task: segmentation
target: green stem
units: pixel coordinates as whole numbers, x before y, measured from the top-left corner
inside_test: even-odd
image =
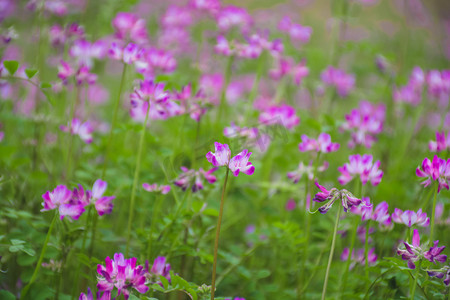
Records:
[[[145,120],[142,127],[139,145],[136,164],[132,189],[129,214],[127,230],[126,255],[128,257],[129,250],[129,246],[131,235],[131,226],[133,218],[134,210],[135,200],[137,185],[139,179],[139,175],[140,171],[143,146],[145,138],[146,128],[148,120],[150,108],[151,105],[149,101],[148,108],[146,114]]]
[[[368,256],[368,243],[369,237],[370,223],[370,219],[368,219],[366,224],[365,241],[364,255],[365,261],[365,274],[367,279],[369,279],[369,273]]]
[[[419,260],[419,263],[417,267],[416,266],[416,270],[414,278],[414,283],[412,287],[411,298],[412,300],[414,299],[417,282],[417,279],[419,275],[420,267],[421,269],[422,260]]]
[[[116,125],[117,116],[122,92],[125,80],[126,74],[127,64],[124,64],[123,67],[121,78],[118,95],[114,106],[114,110],[110,128],[107,146],[105,154],[105,159],[103,163],[103,166],[101,178],[104,179],[106,170],[107,163],[111,149],[111,145],[113,137],[113,133]]]
[[[71,169],[72,165],[72,154],[73,142],[74,138],[72,132],[71,134],[72,126],[72,121],[74,118],[76,106],[76,104],[79,98],[79,89],[78,85],[75,84],[75,97],[72,102],[71,107],[68,130],[69,136],[68,151],[67,158],[66,181],[68,182],[70,179],[72,171]]]
[[[21,293],[21,299],[25,299],[25,297],[32,284],[33,284],[36,279],[39,270],[42,264],[43,259],[46,251],[51,234],[57,219],[58,213],[56,210],[55,213],[47,233],[47,235],[45,239],[41,253],[34,271],[31,278],[29,282],[24,288]]]
[[[214,300],[216,281],[216,272],[217,260],[218,250],[219,240],[220,230],[222,219],[223,212],[224,208],[225,196],[227,182],[228,180],[229,170],[227,167],[227,169],[223,186],[221,200],[219,213],[218,220],[216,228],[216,231],[214,247],[214,253],[213,268],[212,275],[211,296],[211,300]]]
[[[231,79],[232,67],[234,59],[234,56],[230,56],[225,70],[225,79],[221,94],[220,102],[219,107],[219,120],[220,120],[224,117],[223,114],[225,113],[226,101],[226,92]]]
[[[349,254],[342,278],[342,283],[341,287],[342,287],[341,293],[341,297],[343,296],[342,294],[345,290],[347,281],[348,273],[350,267],[352,255],[352,251],[353,252],[356,239],[358,225],[359,223],[358,217],[354,216],[353,231],[352,229],[351,244],[349,250]]]
[[[435,218],[435,212],[437,200],[437,195],[438,185],[439,183],[436,184],[436,186],[433,201],[432,213],[431,220],[430,238],[430,243],[434,242],[433,241],[434,236]]]
[[[162,195],[158,195],[153,208],[153,212],[151,221],[149,237],[148,243],[147,254],[147,258],[150,259],[151,259],[152,239],[153,232],[157,222],[157,218],[162,204],[162,199],[163,199]]]
[[[338,203],[338,210],[336,216],[334,229],[333,234],[332,243],[331,247],[327,266],[324,283],[322,292],[322,296],[321,299],[324,300],[325,298],[327,287],[330,269],[334,253],[335,246],[337,233],[339,222],[341,210],[341,205],[342,204]]]

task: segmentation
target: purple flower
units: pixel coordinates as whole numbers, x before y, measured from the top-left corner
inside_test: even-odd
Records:
[[[95,41],[97,42],[92,43],[83,39],[75,40],[69,51],[70,56],[75,57],[77,61],[78,65],[84,65],[90,68],[93,64],[93,57],[98,59],[103,58],[106,53],[107,46],[105,42],[101,40]]]
[[[204,11],[214,15],[218,12],[221,6],[220,0],[192,0],[189,2],[189,6],[194,9],[200,11]]]
[[[227,6],[229,7],[222,8],[219,12],[216,17],[217,25],[221,31],[227,31],[231,29],[231,28],[235,26],[240,27],[244,31],[248,30],[251,25],[252,25],[253,21],[251,17],[245,9],[240,7],[234,6]]]
[[[231,155],[231,152],[227,144],[221,144],[215,141],[215,153],[209,152],[206,155],[208,162],[212,163],[214,167],[224,166],[228,167],[230,171],[232,171],[233,175],[236,176],[241,172],[248,175],[252,175],[255,169],[251,162],[249,162],[249,158],[252,153],[245,149],[234,157],[230,159]]]
[[[425,75],[422,69],[418,67],[415,67],[412,72],[407,85],[394,90],[393,97],[394,101],[399,102],[405,102],[415,106],[421,102],[423,86],[425,81]]]
[[[280,106],[272,106],[268,107],[265,111],[260,114],[259,119],[260,122],[266,125],[271,125],[278,124],[283,126],[290,130],[292,129],[300,123],[300,118],[296,114],[296,112],[294,108],[288,105],[284,104]]]
[[[343,70],[337,69],[331,66],[330,65],[327,69],[322,72],[321,77],[322,81],[326,84],[335,87],[337,92],[340,97],[345,97],[354,89],[355,81],[355,76],[351,74],[346,74]]]
[[[345,189],[341,190],[334,188],[328,191],[326,188],[315,182],[316,185],[321,191],[314,196],[313,201],[317,202],[321,202],[328,201],[325,205],[321,206],[318,210],[320,213],[324,214],[332,207],[333,203],[337,200],[341,200],[342,205],[344,208],[345,213],[354,206],[357,206],[361,204],[361,200],[357,198],[351,193]]]
[[[338,168],[339,172],[341,172],[341,176],[339,176],[338,180],[340,184],[345,185],[353,179],[355,175],[359,175],[362,183],[364,185],[369,181],[375,186],[379,184],[384,173],[380,170],[379,171],[380,161],[373,163],[373,159],[372,155],[366,154],[362,156],[359,154],[349,156],[349,163],[345,163],[344,166]]]
[[[436,277],[440,279],[444,278],[444,284],[448,286],[450,283],[450,266],[444,266],[444,267],[438,270],[428,271],[427,272],[430,277]],[[445,279],[444,277],[445,275]]]
[[[446,160],[442,159],[435,155],[432,162],[427,157],[423,161],[421,167],[419,166],[416,170],[416,176],[421,177],[427,178],[421,183],[426,187],[430,185],[432,181],[438,181],[438,194],[443,187],[449,190],[448,180],[450,177],[450,159]]]
[[[446,138],[445,131],[439,132],[440,131],[436,132],[436,141],[430,141],[429,144],[429,150],[435,152],[440,152],[446,150],[450,150],[450,131]]]
[[[402,223],[410,227],[415,224],[417,224],[422,227],[425,227],[429,226],[430,220],[427,216],[427,214],[420,209],[416,212],[408,210],[404,211],[401,210],[397,208],[396,207],[393,214],[392,212],[392,220],[396,223]]]
[[[204,179],[212,185],[216,181],[216,177],[211,174],[219,168],[213,168],[207,171],[205,171],[201,168],[198,170],[189,169],[183,166],[181,168],[182,172],[174,182],[174,184],[182,188],[183,191],[187,190],[192,184],[192,191],[195,192],[204,189],[203,182]]]
[[[351,263],[349,267],[349,270],[353,269],[356,264],[360,264],[364,266],[365,264],[365,250],[364,248],[362,249],[356,249],[356,253],[355,255],[355,250],[352,251],[351,258]],[[375,264],[377,260],[377,255],[373,252],[375,252],[375,248],[371,248],[368,252],[368,264],[371,265]],[[349,248],[344,248],[344,249],[341,255],[341,260],[343,261],[348,261],[349,251],[350,253]]]
[[[170,264],[166,264],[166,257],[160,256],[158,256],[154,261],[152,266],[150,270],[145,275],[148,281],[152,283],[157,283],[161,285],[162,287],[162,284],[159,277],[161,276],[165,277],[170,283],[171,278],[170,275]],[[148,263],[147,261],[147,267],[146,267],[148,270]]]
[[[288,199],[288,201],[286,203],[285,207],[286,211],[291,211],[295,209],[296,207],[296,203],[294,199]]]
[[[146,191],[151,192],[158,192],[162,194],[166,194],[170,192],[171,188],[170,185],[163,185],[159,186],[155,183],[153,184],[143,183],[142,186]]]
[[[386,108],[384,104],[375,105],[367,101],[361,101],[358,109],[353,109],[350,113],[345,116],[346,121],[341,128],[341,130],[350,131],[352,140],[348,144],[350,148],[354,148],[357,145],[363,145],[369,149],[376,140],[376,135],[382,132]]]
[[[117,296],[123,294],[124,298],[128,299],[130,292],[132,288],[143,294],[149,290],[149,287],[145,285],[146,280],[144,266],[136,266],[137,258],[124,259],[123,253],[115,253],[112,261],[108,256],[105,260],[105,266],[101,265],[97,265],[98,280],[97,287],[99,291],[112,292],[115,286],[118,289]]]
[[[97,179],[94,184],[93,187],[91,194],[91,203],[94,203],[96,209],[99,215],[101,216],[105,214],[109,214],[111,213],[113,208],[113,204],[112,202],[115,198],[115,196],[103,196],[103,195],[106,190],[107,186],[107,182],[100,180],[102,179]]]
[[[144,19],[140,19],[137,15],[131,13],[125,12],[119,12],[113,20],[112,24],[115,30],[116,37],[123,40],[132,41],[136,43],[140,44],[144,43],[148,41],[148,35],[146,27],[146,23]]]
[[[379,203],[376,207],[372,214],[372,220],[376,221],[378,222],[380,226],[385,226],[383,227],[391,228],[392,226],[392,219],[390,213],[389,215],[388,207],[388,203],[383,201],[384,202]]]
[[[190,26],[192,24],[193,20],[192,14],[190,9],[187,7],[183,7],[174,5],[170,5],[167,9],[166,11],[161,18],[161,24],[165,27],[171,27],[169,28],[177,27],[181,27],[181,28]]]
[[[58,185],[52,192],[48,191],[41,197],[45,200],[42,204],[44,208],[40,211],[46,211],[56,209],[60,210],[59,211],[61,221],[65,216],[67,216],[75,220],[77,220],[85,210],[82,204],[72,201],[72,192],[64,185]]]
[[[408,261],[408,267],[411,269],[415,269],[415,262],[420,259],[424,258],[433,263],[438,262],[446,262],[447,256],[441,254],[445,247],[438,247],[438,241],[435,241],[433,246],[427,251],[424,251],[420,243],[420,236],[417,229],[414,229],[413,233],[412,244],[406,243],[408,242],[403,242],[405,248],[404,250],[399,248],[397,250],[397,254],[402,256],[402,259]]]
[[[74,118],[71,123],[66,126],[60,126],[60,129],[65,132],[68,132],[70,127],[70,133],[73,135],[78,135],[85,143],[90,144],[93,140],[92,136],[93,128],[90,122],[88,121],[84,123],[81,122],[78,118]]]
[[[307,26],[303,26],[300,24],[292,23],[291,19],[287,16],[286,16],[279,22],[278,27],[278,29],[283,32],[285,32],[290,35],[291,40],[296,40],[305,43],[309,42],[312,32],[312,28]]]
[[[373,211],[373,205],[370,201],[370,198],[366,197],[363,197],[361,203],[362,204],[358,206],[354,206],[351,208],[351,212],[355,214],[361,215],[361,219],[362,221],[366,220],[371,219]]]
[[[338,150],[340,146],[338,143],[333,143],[332,144],[330,135],[326,133],[321,133],[317,139],[318,140],[312,139],[305,135],[302,135],[302,141],[299,145],[299,149],[301,152],[312,151],[326,153],[333,152]]]

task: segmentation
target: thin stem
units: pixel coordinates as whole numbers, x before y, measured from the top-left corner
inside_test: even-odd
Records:
[[[111,149],[111,145],[113,137],[113,133],[116,125],[117,116],[122,92],[125,80],[126,74],[127,64],[124,64],[123,66],[121,78],[118,95],[114,106],[114,111],[111,123],[107,146],[105,154],[105,159],[103,163],[103,166],[101,178],[103,179],[105,175],[107,163],[109,156],[110,151]]]
[[[234,56],[230,56],[225,70],[225,79],[221,94],[220,104],[219,109],[219,121],[223,116],[226,105],[226,93],[231,77],[233,61],[234,61]]]
[[[331,248],[326,271],[321,300],[324,300],[325,298],[327,287],[329,275],[329,273],[333,257],[335,246],[337,231],[339,223],[340,216],[341,210],[341,206],[339,202],[338,206],[338,210],[336,216],[334,230],[333,235]]]
[[[152,238],[153,232],[157,222],[156,223],[157,219],[161,206],[163,197],[161,196],[163,195],[158,195],[157,197],[153,208],[153,212],[151,221],[149,237],[148,244],[147,252],[147,256],[149,259],[153,256],[151,256],[152,242]]]
[[[85,249],[87,236],[87,232],[89,231],[90,223],[92,212],[92,206],[89,206],[88,213],[86,220],[86,222],[85,229],[83,233],[82,246],[80,253],[83,253]],[[78,263],[75,275],[74,286],[72,292],[72,300],[74,300],[76,296],[76,294],[79,290],[79,287],[78,282],[80,270],[82,265]]]
[[[213,268],[212,275],[211,296],[211,300],[214,300],[215,290],[216,273],[217,259],[219,241],[220,229],[221,225],[224,206],[226,187],[228,179],[229,170],[227,167],[227,169],[223,186],[221,199],[220,208],[216,230],[214,249],[214,255]]]
[[[71,107],[69,122],[68,130],[69,136],[68,151],[67,158],[66,181],[69,181],[71,176],[72,170],[71,171],[72,159],[73,138],[74,139],[72,132],[72,122],[74,118],[76,106],[77,101],[78,103],[79,95],[79,89],[78,85],[75,85],[75,97],[72,102]]]
[[[45,239],[41,253],[34,271],[31,278],[29,282],[24,288],[21,293],[21,299],[24,299],[29,289],[36,279],[39,270],[42,264],[43,259],[46,251],[51,234],[57,219],[58,214],[56,210],[55,213],[47,233],[47,235]]]
[[[439,183],[436,184],[436,186],[433,201],[432,213],[431,220],[430,238],[430,243],[434,242],[433,241],[434,236],[435,218],[435,212],[437,200],[437,196],[438,186]]]
[[[422,260],[420,260],[418,266],[417,266],[414,278],[414,283],[412,288],[411,297],[412,300],[414,299],[417,282],[417,279],[419,275],[420,267],[421,269]]]
[[[145,138],[146,128],[147,123],[150,109],[150,103],[149,101],[144,123],[141,132],[140,140],[137,157],[136,166],[135,170],[133,183],[131,196],[129,216],[128,221],[127,232],[126,255],[128,257],[129,250],[129,246],[131,235],[131,226],[133,217],[134,209],[137,184],[139,177],[141,162],[143,146]]]
[[[364,257],[365,259],[365,273],[367,280],[369,277],[369,273],[368,256],[368,243],[369,237],[370,223],[370,219],[368,219],[366,224],[365,239]]]

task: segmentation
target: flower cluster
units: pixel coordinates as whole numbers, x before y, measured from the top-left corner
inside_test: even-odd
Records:
[[[354,89],[355,81],[355,75],[345,73],[345,71],[330,66],[321,73],[321,78],[323,82],[327,85],[335,87],[338,95],[341,97],[345,97]]]
[[[444,267],[438,270],[428,271],[427,272],[430,277],[435,277],[440,279],[444,278],[443,283],[448,286],[450,285],[450,266],[444,266]]]
[[[392,218],[388,210],[388,203],[384,201],[378,204],[374,209],[373,205],[368,197],[364,197],[362,200],[362,205],[354,207],[352,207],[351,212],[355,214],[360,215],[362,220],[372,220],[378,222],[380,227],[385,228],[392,228]]]
[[[351,257],[351,263],[349,267],[350,270],[353,269],[356,264],[360,264],[364,266],[365,264],[365,249],[363,248],[361,249],[356,249],[356,254],[354,249],[352,252]],[[377,256],[374,252],[375,252],[375,248],[371,248],[368,252],[367,256],[368,258],[368,265],[372,265],[376,263],[378,257]],[[347,261],[349,256],[349,252],[350,252],[349,248],[344,248],[344,249],[341,255],[341,260],[343,261]]]
[[[98,280],[97,287],[99,291],[105,292],[111,294],[114,288],[117,288],[117,296],[123,295],[125,299],[128,299],[131,289],[134,289],[142,294],[148,292],[149,287],[145,285],[146,281],[146,276],[145,278],[146,271],[143,266],[136,266],[137,259],[135,258],[125,259],[122,253],[116,253],[112,260],[109,256],[105,260],[105,266],[101,265],[97,265]]]
[[[348,191],[344,189],[339,191],[337,188],[332,188],[331,190],[327,190],[327,189],[316,182],[316,185],[321,191],[314,196],[313,201],[321,203],[321,202],[328,201],[325,205],[321,206],[318,210],[320,213],[324,214],[331,208],[333,204],[336,200],[340,200],[345,212],[346,212],[354,206],[358,206],[362,203],[361,199],[356,198],[353,194]]]
[[[394,90],[393,97],[394,101],[399,102],[405,102],[415,106],[421,102],[422,94],[423,87],[425,82],[425,74],[420,67],[415,67],[412,72],[407,85]]]
[[[278,29],[282,32],[284,32],[288,34],[293,41],[299,41],[303,43],[308,43],[312,34],[312,28],[308,26],[303,26],[300,24],[293,23],[289,17],[285,16],[278,24]]]
[[[161,285],[162,287],[162,284],[160,280],[160,276],[166,277],[165,278],[170,282],[171,278],[170,275],[170,271],[171,267],[170,264],[166,263],[166,257],[160,256],[158,256],[154,261],[152,266],[149,270],[148,263],[147,261],[146,264],[146,269],[147,271],[145,275],[147,281],[153,284],[156,283]]]
[[[340,146],[339,143],[333,143],[332,144],[330,135],[326,133],[322,133],[318,136],[317,140],[309,138],[309,137],[305,135],[301,135],[302,141],[299,145],[299,151],[303,152],[310,151],[320,152],[325,153],[334,152],[338,150]]]
[[[112,25],[115,30],[115,36],[119,39],[126,41],[131,41],[140,44],[146,43],[148,40],[148,35],[146,27],[146,22],[144,19],[140,19],[136,14],[125,12],[119,12],[113,20]]]
[[[149,192],[157,192],[162,194],[166,194],[170,192],[171,188],[170,185],[162,185],[160,186],[155,183],[154,184],[144,183],[142,185],[143,189]]]
[[[180,187],[184,192],[192,185],[192,192],[196,192],[204,188],[203,182],[205,179],[208,183],[212,184],[216,182],[216,177],[211,173],[216,172],[217,168],[213,168],[207,171],[205,171],[201,168],[197,170],[187,168],[182,165],[181,169],[183,173],[179,175],[177,179],[174,182],[174,184]]]
[[[450,178],[450,159],[446,160],[442,159],[435,155],[432,161],[427,158],[424,159],[421,166],[417,167],[416,172],[417,177],[427,178],[421,183],[426,187],[430,185],[435,180],[438,184],[438,194],[442,188],[449,190],[449,186],[448,181]]]
[[[450,150],[450,131],[447,136],[446,136],[444,131],[440,132],[438,132],[440,131],[436,132],[436,141],[430,141],[429,144],[429,150],[435,152],[441,152],[446,150]]]
[[[353,109],[350,113],[345,116],[345,123],[341,126],[341,130],[347,131],[351,131],[351,140],[348,145],[351,149],[358,145],[363,145],[369,149],[376,140],[376,135],[382,132],[386,108],[384,104],[375,105],[367,101],[361,101],[358,109]]]
[[[46,211],[56,209],[58,209],[61,219],[67,216],[75,220],[77,220],[85,210],[86,206],[93,204],[99,215],[110,214],[113,208],[112,200],[114,200],[116,196],[103,196],[108,184],[104,181],[97,179],[93,186],[92,191],[86,190],[80,185],[72,191],[68,189],[65,185],[59,185],[52,191],[48,191],[41,197],[45,200],[42,204],[44,208],[40,211]]]
[[[261,113],[259,117],[259,121],[263,124],[267,125],[271,125],[278,124],[283,126],[290,130],[292,129],[300,123],[300,118],[296,114],[296,112],[294,108],[288,105],[284,104],[280,106],[271,106],[266,109]]]
[[[392,220],[396,223],[404,224],[410,227],[416,224],[422,227],[426,227],[430,225],[430,220],[427,216],[427,214],[420,209],[416,212],[409,210],[403,211],[397,208],[396,207],[393,214],[392,212]]]
[[[216,167],[225,166],[236,176],[241,172],[248,175],[253,175],[255,168],[249,160],[252,153],[245,149],[241,152],[232,158],[231,157],[231,152],[227,144],[221,144],[215,141],[215,153],[209,152],[206,155],[207,161],[211,163]]]
[[[246,43],[242,43],[235,40],[229,42],[225,37],[221,35],[217,37],[217,43],[214,48],[216,53],[226,56],[230,56],[234,55],[241,58],[255,59],[259,57],[265,49],[274,55],[279,55],[283,50],[283,48],[280,40],[269,41],[265,36],[254,34],[247,38]]]
[[[308,165],[306,165],[302,162],[300,162],[298,168],[295,170],[287,173],[287,177],[294,183],[298,183],[304,175],[309,179],[307,180],[313,180],[314,178],[314,172],[313,161],[311,160]],[[326,161],[324,161],[323,165],[317,168],[317,172],[322,172],[326,170],[330,164]]]
[[[269,76],[275,80],[279,80],[288,75],[292,77],[296,85],[300,85],[305,77],[309,75],[309,69],[306,65],[306,60],[303,59],[300,63],[296,64],[294,62],[291,58],[287,57],[288,58],[280,57],[275,60],[276,65],[274,69],[269,70]]]
[[[81,65],[73,66],[67,62],[61,60],[60,66],[58,68],[59,72],[58,73],[58,77],[62,80],[63,84],[68,84],[70,78],[74,78],[77,85],[87,84],[88,85],[92,85],[96,83],[97,79],[97,75],[90,72],[90,68],[85,65]]]
[[[92,142],[93,140],[92,136],[93,128],[92,124],[88,121],[83,123],[77,118],[74,118],[67,126],[61,125],[60,129],[65,132],[69,132],[70,130],[70,134],[74,135],[78,135],[84,142],[88,144]]]
[[[338,170],[341,174],[338,179],[340,184],[344,185],[351,181],[358,174],[363,185],[370,181],[372,185],[376,186],[380,183],[383,175],[383,172],[379,169],[380,165],[380,160],[373,163],[373,159],[372,155],[365,154],[362,156],[359,154],[349,156],[349,163],[345,163],[343,166],[338,168]]]
[[[253,22],[252,18],[247,11],[243,8],[235,6],[228,6],[221,9],[217,15],[216,18],[217,25],[221,31],[227,31],[234,27],[239,27],[243,32],[248,31]]]
[[[441,254],[445,247],[446,246],[438,247],[438,241],[435,241],[433,246],[427,251],[425,251],[420,243],[420,236],[417,229],[414,229],[413,234],[412,240],[412,244],[406,243],[408,242],[403,242],[405,249],[397,248],[397,254],[401,256],[403,260],[406,260],[409,268],[411,269],[415,269],[415,263],[419,260],[424,258],[433,263],[438,262],[445,262],[448,256]]]
[[[201,118],[208,110],[208,106],[210,106],[206,98],[205,93],[201,89],[193,96],[191,83],[187,85],[182,87],[180,92],[176,93],[176,99],[180,101],[181,108],[184,113],[188,113],[193,120],[199,122]]]

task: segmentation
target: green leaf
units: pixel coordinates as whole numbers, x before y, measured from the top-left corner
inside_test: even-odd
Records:
[[[23,248],[22,251],[27,254],[31,256],[35,256],[36,253],[34,249],[30,248]]]
[[[130,294],[129,297],[130,300],[138,300],[141,299],[132,294]]]
[[[7,300],[15,300],[16,298],[11,292],[4,290],[0,290],[0,299]]]
[[[14,253],[15,252],[19,252],[17,251],[23,250],[24,246],[23,248],[23,245],[18,245],[14,246],[10,246],[9,248],[9,251]]]
[[[3,62],[4,66],[8,71],[11,76],[13,76],[16,72],[19,66],[19,63],[16,61],[8,60],[10,61],[5,61]]]
[[[21,245],[26,243],[25,241],[17,239],[11,239],[12,246],[13,245]]]
[[[217,210],[213,208],[208,208],[204,210],[203,213],[203,214],[216,217],[216,215],[217,217],[219,213],[218,210]]]
[[[169,281],[164,276],[160,276],[160,280],[162,283],[164,287],[164,289],[167,289],[169,286]]]
[[[33,78],[36,74],[38,71],[34,69],[25,69],[25,72],[28,78],[29,79]]]
[[[52,86],[51,84],[46,82],[42,82],[40,85],[41,90],[42,89],[51,88]]]

